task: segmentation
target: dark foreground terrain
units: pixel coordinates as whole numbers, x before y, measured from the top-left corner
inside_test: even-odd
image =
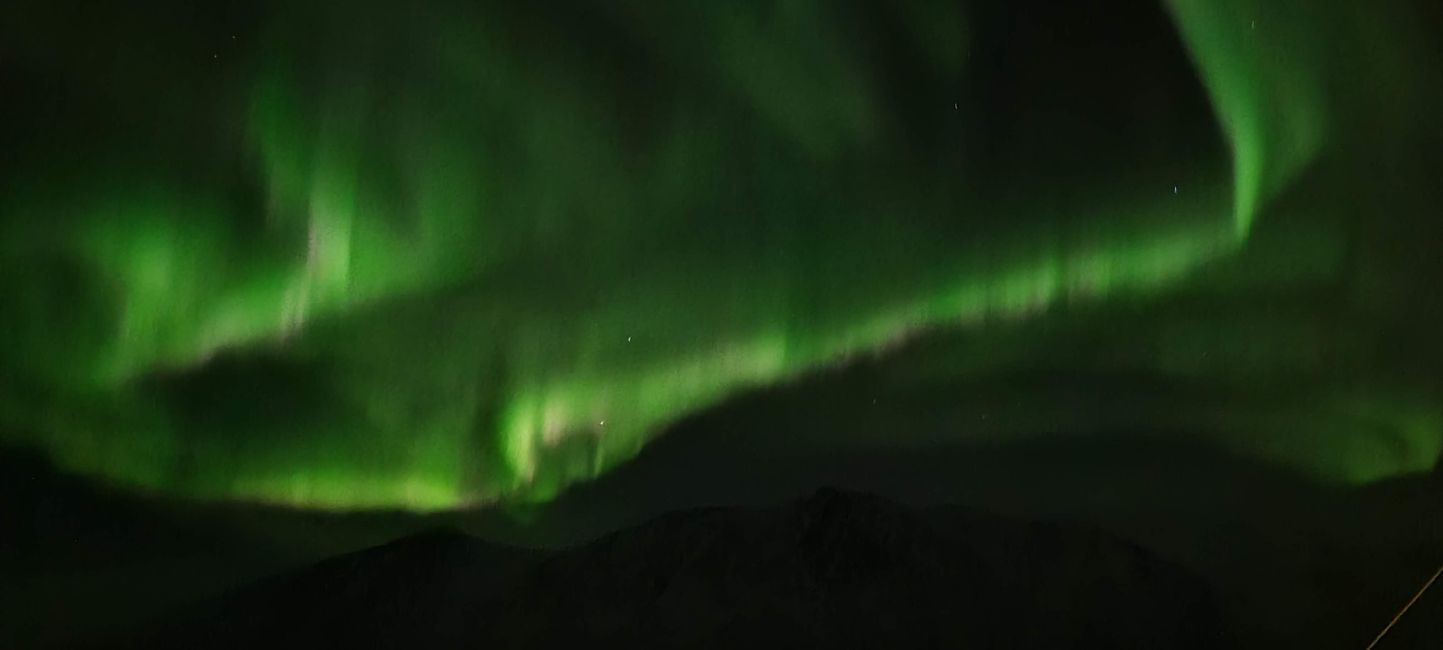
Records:
[[[117,647],[456,647],[572,647],[577,643],[642,646],[725,647],[779,643],[795,647],[1131,647],[1208,648],[1234,646],[1214,599],[1200,580],[1136,546],[1081,526],[1017,522],[950,507],[915,510],[866,494],[824,489],[796,503],[769,509],[714,508],[680,511],[566,550],[529,551],[491,544],[458,532],[430,532],[328,560],[250,585],[116,642]]]

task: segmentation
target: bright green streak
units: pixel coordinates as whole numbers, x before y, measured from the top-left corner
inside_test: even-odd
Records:
[[[1269,3],[1246,0],[1168,0],[1168,5],[1198,67],[1234,151],[1234,213],[1238,231],[1246,235],[1265,199],[1283,189],[1315,156],[1323,144],[1328,125],[1328,102],[1323,93],[1328,68],[1318,65],[1324,60],[1319,49],[1330,45],[1319,37],[1329,24],[1322,18],[1324,11],[1299,11],[1288,3]]]
[[[891,345],[931,327],[1003,328],[1068,305],[1164,294],[1202,265],[1226,259],[1244,247],[1260,213],[1327,148],[1341,100],[1331,94],[1320,33],[1347,32],[1342,18],[1282,2],[1168,2],[1233,152],[1232,182],[1193,160],[1179,163],[1192,181],[1181,195],[1135,188],[1169,183],[1144,176],[1117,178],[1067,206],[986,201],[966,179],[919,164],[885,172],[888,94],[841,33],[814,29],[828,20],[823,3],[787,3],[763,20],[707,3],[690,12],[621,2],[612,18],[639,35],[641,50],[666,53],[685,68],[650,105],[629,106],[585,52],[558,47],[548,58],[521,61],[492,16],[396,16],[364,9],[334,28],[326,12],[278,11],[246,88],[244,143],[263,200],[251,209],[147,167],[37,185],[35,196],[75,196],[66,202],[18,197],[5,203],[16,224],[65,216],[50,239],[95,285],[94,314],[72,315],[62,306],[30,305],[7,321],[25,350],[6,359],[34,392],[0,390],[12,437],[40,444],[68,469],[159,492],[330,508],[389,507],[436,509],[501,499],[543,500],[632,456],[667,424],[748,388],[772,384]],[[275,356],[325,371],[314,412],[248,428],[179,416],[152,386],[156,374],[197,372],[225,355]],[[1365,480],[1428,467],[1443,444],[1429,396],[1395,402],[1351,395],[1307,415],[1336,411],[1406,429],[1403,453],[1357,451],[1342,431],[1335,449],[1308,439],[1252,438],[1247,423],[1214,422],[1227,446],[1344,480]],[[962,17],[917,10],[904,18],[941,74],[966,74]],[[1022,225],[955,234],[933,231],[919,215],[944,215],[957,222],[1003,223],[1016,213]],[[1184,354],[1161,345],[1152,363],[1180,376],[1196,370]],[[288,388],[238,387],[226,398],[239,403]],[[1241,356],[1280,364],[1271,342]],[[10,241],[39,237],[17,226]],[[17,269],[30,258],[6,248]],[[395,34],[427,34],[418,46]]]

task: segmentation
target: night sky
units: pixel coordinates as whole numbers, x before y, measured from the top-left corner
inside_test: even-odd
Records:
[[[1434,471],[1443,450],[1443,126],[1443,51],[1438,8],[1428,3],[1277,0],[942,2],[325,2],[135,3],[8,0],[0,18],[0,443],[36,451],[63,471],[125,494],[334,511],[379,508],[422,511],[544,503],[621,468],[676,424],[747,395],[791,395],[809,406],[757,451],[756,463],[839,450],[918,450],[1122,433],[1203,446],[1342,486]],[[889,370],[851,393],[803,388],[881,359]]]

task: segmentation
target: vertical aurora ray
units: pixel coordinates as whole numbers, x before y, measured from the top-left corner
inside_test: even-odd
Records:
[[[1234,217],[1240,235],[1245,237],[1267,197],[1280,191],[1318,152],[1327,137],[1329,104],[1324,94],[1327,69],[1321,49],[1328,46],[1325,36],[1332,25],[1321,10],[1303,10],[1293,2],[1270,3],[1247,0],[1206,1],[1168,0],[1167,4],[1198,68],[1234,153]]]

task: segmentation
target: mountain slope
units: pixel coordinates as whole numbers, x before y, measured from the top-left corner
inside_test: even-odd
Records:
[[[716,508],[679,511],[568,549],[529,552],[490,544],[458,533],[430,533],[341,557],[259,583],[194,610],[123,645],[154,647],[250,647],[281,642],[370,647],[554,647],[577,643],[689,647],[730,647],[759,642],[856,647],[980,644],[985,647],[1231,647],[1227,629],[1209,591],[1193,576],[1133,545],[1081,526],[1016,522],[950,507],[916,511],[875,496],[825,489],[799,502],[767,509]]]

